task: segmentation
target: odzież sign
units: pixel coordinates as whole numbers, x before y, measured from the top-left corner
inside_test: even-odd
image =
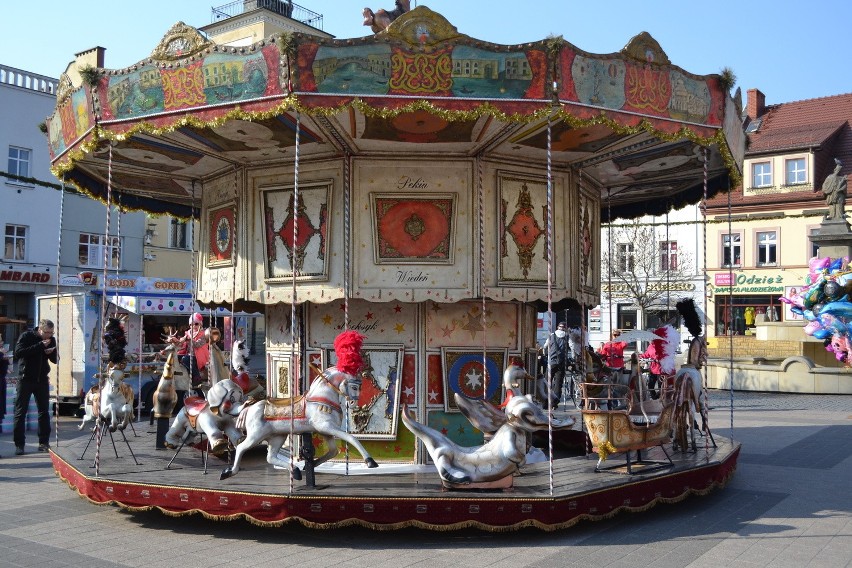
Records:
[[[738,272],[733,274],[733,281],[730,272],[723,272],[714,274],[714,293],[727,293],[731,291],[734,293],[749,293],[754,294],[777,293],[783,293],[784,289],[783,278],[782,274],[769,275],[765,273],[752,273]]]

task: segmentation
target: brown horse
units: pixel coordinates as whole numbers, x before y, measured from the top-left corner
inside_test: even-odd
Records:
[[[363,14],[365,26],[370,26],[374,33],[378,33],[384,30],[397,18],[410,10],[410,0],[396,0],[394,9],[390,11],[380,9],[374,13],[370,8],[364,8]]]

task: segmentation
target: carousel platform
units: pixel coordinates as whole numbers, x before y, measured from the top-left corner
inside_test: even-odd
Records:
[[[680,453],[665,447],[674,465],[645,472],[634,464],[632,476],[627,474],[623,453],[611,455],[605,463],[616,468],[595,474],[596,454],[554,459],[551,489],[550,464],[546,461],[523,466],[511,489],[463,491],[443,489],[436,472],[427,467],[385,463],[365,474],[356,455],[352,457],[349,475],[342,475],[342,463],[316,472],[316,487],[310,489],[303,481],[290,483],[287,472],[274,469],[265,462],[265,446],[246,453],[240,474],[220,482],[219,473],[228,464],[212,456],[205,475],[200,449],[186,446],[166,469],[175,451],[154,449],[155,435],[147,423],[135,423],[136,436],[128,427],[127,437],[136,459],[132,457],[119,433],[115,435],[115,449],[105,436],[99,456],[98,476],[94,474],[95,444],[91,445],[81,460],[89,435],[66,439],[52,449],[52,462],[57,475],[84,498],[96,504],[113,505],[129,511],[158,510],[168,515],[200,514],[215,521],[245,519],[258,525],[275,526],[296,522],[315,529],[357,525],[383,530],[417,527],[435,530],[450,530],[472,527],[495,532],[531,527],[547,530],[565,529],[583,520],[599,520],[624,512],[642,512],[658,504],[678,502],[692,495],[703,495],[724,486],[735,470],[741,444],[716,435],[716,449],[702,439],[697,452]],[[660,447],[644,450],[642,457],[646,462],[666,460]]]

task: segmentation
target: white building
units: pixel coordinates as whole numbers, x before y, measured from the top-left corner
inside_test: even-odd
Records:
[[[601,304],[590,311],[587,317],[590,343],[595,349],[603,342],[609,340],[611,329],[654,329],[667,323],[682,324],[674,306],[681,299],[691,296],[702,311],[705,301],[704,222],[698,205],[691,205],[662,216],[647,216],[639,218],[636,223],[622,220],[601,229],[601,242],[602,258],[612,258],[613,274],[607,274],[607,263],[603,261]],[[643,291],[652,290],[651,297],[644,309],[636,303],[636,293],[630,289],[634,286]],[[635,226],[643,233],[644,239],[640,243],[630,236]],[[619,272],[631,274],[632,285],[619,276]],[[686,328],[680,327],[681,335],[686,338]]]
[[[3,193],[0,222],[4,232],[3,258],[0,267],[0,315],[27,322],[0,326],[5,343],[13,343],[25,325],[32,325],[36,316],[35,299],[37,295],[56,293],[59,282],[63,291],[79,290],[80,281],[76,276],[83,272],[102,272],[104,264],[104,244],[109,248],[109,274],[125,276],[142,275],[142,254],[145,219],[144,213],[119,214],[113,208],[109,233],[105,237],[106,209],[104,205],[86,196],[75,194],[70,186],[63,196],[60,183],[51,173],[46,136],[38,127],[55,108],[58,80],[6,66],[0,65],[0,148],[5,158],[0,174],[0,189]],[[60,219],[60,208],[65,212]]]

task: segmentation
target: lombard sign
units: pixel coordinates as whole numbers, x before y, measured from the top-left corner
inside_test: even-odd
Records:
[[[784,277],[781,273],[769,274],[765,272],[758,272],[740,271],[735,273],[726,272],[722,272],[714,274],[714,293],[736,293],[751,294],[784,293]]]
[[[51,282],[51,273],[44,270],[16,270],[0,270],[0,282],[28,283],[39,284],[47,284]]]

